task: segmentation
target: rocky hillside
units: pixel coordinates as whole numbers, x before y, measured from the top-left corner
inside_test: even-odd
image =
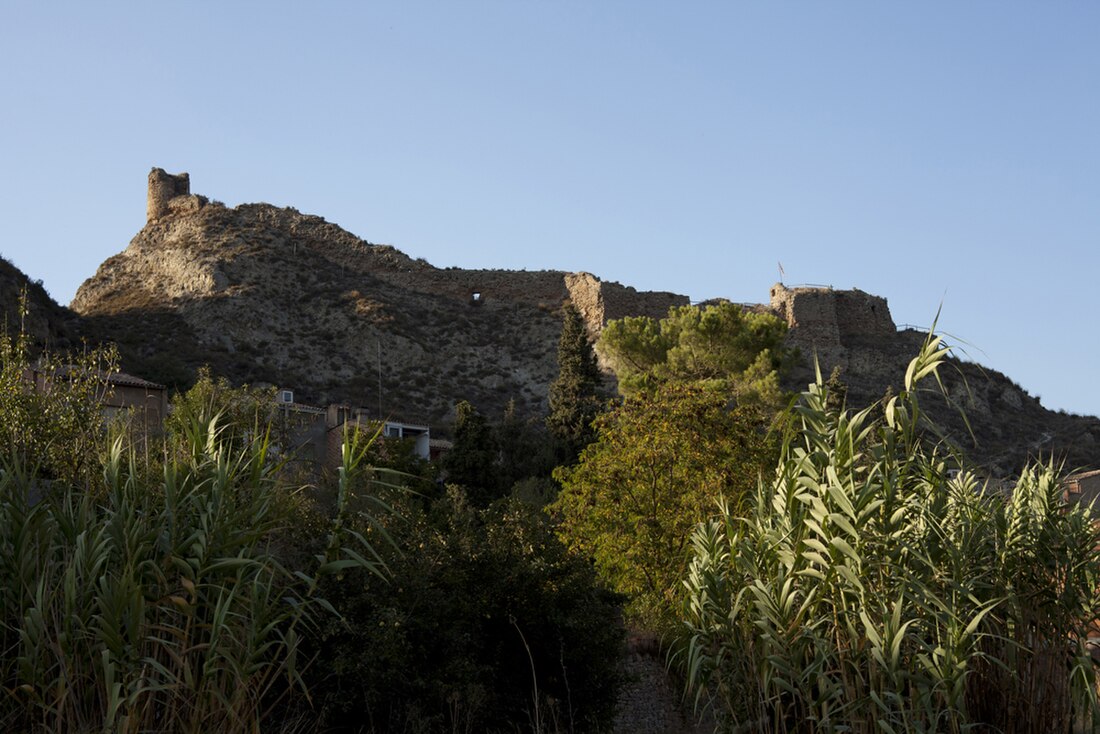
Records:
[[[30,336],[34,349],[66,350],[76,344],[77,318],[72,312],[56,303],[45,290],[40,281],[33,281],[6,259],[0,258],[0,323],[11,337],[22,329]]]
[[[561,303],[572,297],[598,326],[605,317],[633,313],[664,314],[672,303],[687,302],[682,296],[642,293],[586,275],[552,271],[526,272],[441,270],[387,246],[373,245],[320,218],[263,204],[245,205],[231,209],[185,193],[172,200],[172,208],[150,205],[150,220],[123,252],[107,260],[79,290],[72,304],[90,334],[118,342],[127,369],[153,380],[182,385],[202,363],[237,382],[264,382],[294,390],[296,400],[318,404],[345,402],[409,420],[445,423],[457,399],[467,399],[486,412],[500,414],[511,400],[524,415],[541,414],[555,369]]]
[[[293,390],[299,402],[344,402],[444,428],[458,399],[468,399],[486,413],[499,414],[511,400],[523,415],[543,414],[548,386],[555,375],[561,304],[567,299],[578,305],[594,335],[608,319],[637,314],[661,316],[688,298],[669,293],[644,293],[582,273],[439,269],[388,246],[370,244],[322,218],[258,203],[230,209],[189,193],[189,179],[155,169],[150,177],[149,220],[125,251],[107,260],[79,290],[71,308],[82,317],[82,330],[93,338],[117,341],[127,370],[168,384],[186,385],[197,367],[206,363],[235,382],[268,383]],[[885,300],[862,292],[807,288],[789,289],[777,284],[768,303],[756,306],[788,320],[791,343],[801,348],[805,364],[790,375],[787,388],[801,390],[812,377],[811,360],[816,353],[826,373],[836,365],[849,385],[852,404],[862,405],[899,386],[906,365],[925,335],[896,329]],[[1100,420],[1051,412],[1002,374],[968,363],[956,363],[946,376],[951,397],[967,412],[974,435],[943,397],[929,395],[927,405],[953,438],[998,476],[1010,472],[1029,455],[1066,455],[1071,466],[1100,466]]]
[[[264,205],[249,205],[231,209],[209,205],[196,213],[146,226],[122,253],[107,260],[80,289],[72,305],[96,335],[117,339],[128,368],[154,380],[184,383],[197,366],[208,363],[235,382],[265,382],[294,390],[298,401],[314,403],[346,402],[378,409],[380,381],[382,410],[411,419],[440,421],[458,395],[493,411],[512,398],[524,409],[534,411],[546,393],[539,386],[550,382],[557,323],[552,302],[543,310],[490,299],[475,304],[402,284],[431,269],[391,248],[372,246],[322,219]]]
[[[1012,476],[1028,459],[1058,457],[1065,460],[1068,469],[1100,466],[1100,419],[1050,411],[1004,374],[967,361],[951,359],[941,374],[944,391],[931,379],[922,384],[922,405],[950,439],[995,477]],[[848,385],[848,405],[862,407],[901,389],[905,369],[928,335],[912,329],[899,330],[892,320],[886,299],[856,290],[844,291],[816,288],[787,288],[778,283],[771,290],[770,303],[763,307],[788,321],[790,343],[800,349],[803,363],[786,377],[788,390],[803,390],[814,377],[812,365],[816,355],[825,377],[837,366],[842,381]]]

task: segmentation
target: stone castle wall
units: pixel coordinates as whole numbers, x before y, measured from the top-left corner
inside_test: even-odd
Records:
[[[823,365],[847,367],[848,345],[866,338],[893,337],[897,333],[886,299],[857,290],[839,290],[811,287],[788,288],[781,284],[775,284],[770,291],[770,307],[772,312],[787,322],[789,329],[788,343],[799,348],[807,356],[817,355]]]
[[[577,308],[585,322],[590,338],[595,341],[608,321],[629,316],[647,316],[658,319],[666,317],[671,306],[689,305],[689,297],[667,292],[640,292],[631,287],[624,286],[616,282],[605,282],[590,273],[565,273],[564,280],[572,304]],[[600,356],[599,363],[601,369],[611,372],[610,365]]]
[[[839,336],[842,342],[853,339],[886,337],[896,335],[897,329],[892,319],[886,299],[855,289],[848,291],[836,291],[836,315]]]
[[[579,310],[593,338],[599,335],[608,320],[643,315],[661,318],[667,315],[670,306],[687,304],[690,300],[686,296],[665,292],[645,292],[613,282],[602,281],[592,274],[581,272],[438,269],[378,272],[378,276],[401,286],[451,298],[455,301],[492,307],[504,304],[521,304],[549,311],[556,311],[568,300]]]
[[[671,307],[690,305],[689,297],[669,292],[653,291],[638,291],[632,287],[622,285],[616,282],[600,282],[604,309],[600,328],[610,320],[623,318],[627,316],[647,316],[658,319],[665,318]]]
[[[591,273],[565,273],[565,282],[571,301],[583,317],[592,336],[597,337],[608,321],[631,316],[647,316],[659,319],[667,316],[670,308],[674,306],[688,305],[689,297],[667,292],[636,291],[636,289],[613,282],[602,281]]]
[[[562,273],[558,271],[528,271],[441,269],[432,268],[405,272],[376,272],[378,276],[392,283],[424,292],[451,298],[462,303],[473,303],[475,293],[480,304],[521,303],[550,310],[559,308],[569,294],[565,286]]]

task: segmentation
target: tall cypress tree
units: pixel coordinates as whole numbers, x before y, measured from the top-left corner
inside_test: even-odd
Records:
[[[456,416],[453,448],[444,456],[443,463],[449,482],[463,486],[472,504],[483,508],[503,494],[500,484],[499,447],[493,426],[467,401],[463,400],[455,406]]]
[[[584,448],[596,438],[592,423],[603,405],[602,379],[584,321],[576,307],[568,303],[563,309],[563,326],[558,347],[559,375],[549,387],[550,414],[547,419],[547,426],[555,441],[559,464],[572,464]]]

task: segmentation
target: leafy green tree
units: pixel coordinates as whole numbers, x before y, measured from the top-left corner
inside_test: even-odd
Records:
[[[800,398],[774,474],[755,491],[748,512],[723,504],[718,517],[700,525],[694,534],[679,654],[696,701],[712,703],[724,730],[760,732],[999,732],[1096,731],[1098,722],[1097,675],[1088,647],[1089,630],[1100,611],[1100,533],[1087,508],[1067,506],[1056,466],[1030,466],[1022,472],[1009,497],[971,471],[964,457],[935,442],[915,394],[921,377],[937,375],[947,353],[938,337],[931,337],[909,366],[901,393],[857,412],[844,409],[821,378]]]
[[[4,454],[42,478],[89,487],[95,480],[108,442],[104,404],[111,391],[107,376],[118,369],[117,353],[113,349],[103,348],[62,356],[44,353],[32,362],[30,337],[24,331],[12,338],[5,334],[0,337],[0,443]]]
[[[602,392],[602,378],[584,321],[575,306],[568,304],[563,309],[563,324],[557,355],[559,374],[549,388],[549,401],[550,413],[547,419],[547,426],[556,443],[559,464],[571,464],[585,447],[596,437],[592,424],[605,402]]]
[[[555,473],[563,488],[552,508],[561,518],[560,534],[571,548],[594,559],[598,571],[615,590],[629,597],[627,611],[632,620],[652,628],[667,628],[677,610],[682,578],[689,560],[689,532],[713,510],[714,497],[725,496],[737,500],[755,487],[758,474],[775,459],[774,442],[763,432],[755,411],[731,407],[723,394],[694,384],[672,383],[629,397],[620,406],[596,419],[598,438],[583,451],[575,467],[560,467]]]
[[[553,485],[550,475],[555,465],[555,456],[544,423],[537,418],[525,419],[518,415],[514,400],[508,403],[504,414],[495,427],[499,447],[500,473],[500,488],[506,492],[513,490],[516,484],[527,480],[542,479]]]
[[[517,484],[535,478],[554,484],[549,478],[554,466],[554,455],[545,428],[540,421],[522,419],[516,413],[514,403],[510,403],[500,421],[493,421],[481,414],[467,400],[456,404],[456,421],[453,447],[443,458],[443,477],[447,483],[463,487],[471,503],[479,507],[485,507],[493,501],[509,494]]]
[[[743,403],[754,403],[774,409],[780,406],[779,374],[791,357],[783,345],[786,323],[772,315],[747,311],[733,303],[719,302],[707,305],[673,307],[666,318],[659,320],[648,317],[630,317],[609,322],[596,345],[597,352],[611,365],[619,380],[620,391],[625,395],[634,395],[668,382],[696,382],[727,392]]]

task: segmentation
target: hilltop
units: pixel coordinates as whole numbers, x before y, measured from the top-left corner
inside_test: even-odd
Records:
[[[608,319],[630,314],[664,315],[670,305],[688,302],[686,298],[667,293],[644,293],[582,273],[439,269],[385,245],[372,244],[319,217],[260,203],[230,208],[189,193],[189,180],[155,169],[151,175],[147,223],[123,252],[108,259],[78,291],[71,307],[83,317],[86,330],[99,338],[116,340],[130,370],[162,382],[182,385],[196,367],[208,363],[235,382],[266,382],[294,390],[297,399],[320,404],[336,401],[437,424],[447,419],[457,399],[467,399],[486,412],[500,414],[511,400],[520,414],[535,415],[543,410],[548,385],[555,375],[561,304],[569,298],[579,305],[594,330]]]
[[[231,208],[190,193],[190,179],[154,169],[150,176],[147,222],[124,251],[110,258],[80,287],[69,312],[55,304],[43,308],[68,335],[77,316],[80,335],[118,343],[126,370],[160,382],[184,387],[203,363],[237,383],[267,383],[294,390],[298,401],[320,404],[343,401],[375,412],[446,427],[457,400],[468,399],[485,413],[500,415],[511,402],[519,416],[539,416],[545,412],[547,388],[555,375],[561,306],[568,299],[579,307],[594,337],[608,320],[629,315],[664,316],[670,306],[689,303],[686,296],[664,292],[641,292],[586,272],[440,269],[387,245],[372,244],[319,217],[260,203]],[[926,334],[895,327],[886,299],[861,292],[774,285],[765,304],[747,305],[787,319],[790,343],[800,348],[803,363],[787,377],[786,389],[801,390],[812,378],[812,358],[816,354],[825,373],[839,366],[853,405],[864,405],[899,387],[905,366]],[[1065,456],[1070,467],[1100,466],[1100,420],[1049,411],[1003,374],[968,362],[954,361],[944,377],[952,400],[967,412],[970,429],[944,399],[931,394],[925,402],[955,441],[998,476],[1011,472],[1030,455]]]

